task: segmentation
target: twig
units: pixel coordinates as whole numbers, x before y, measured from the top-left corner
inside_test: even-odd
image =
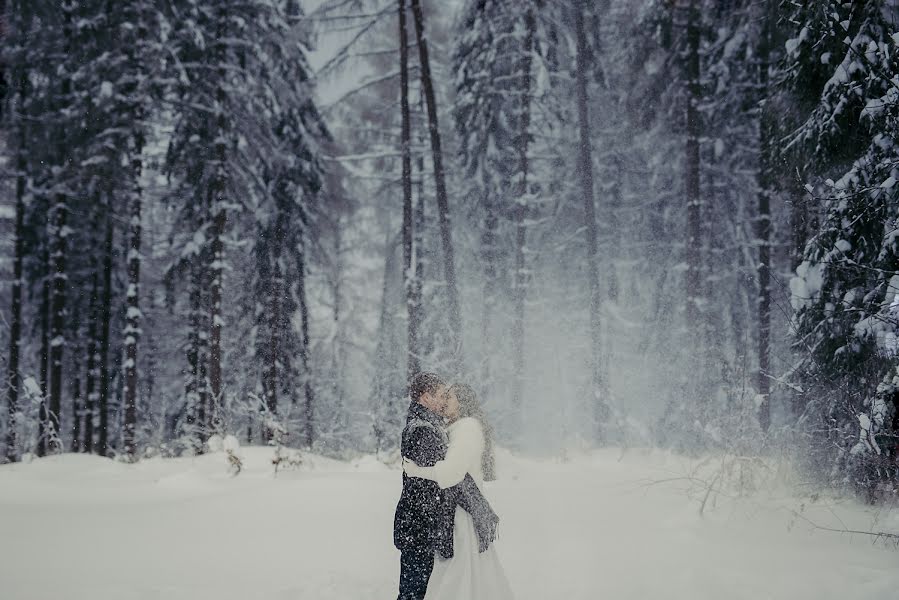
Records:
[[[878,532],[857,530],[845,528],[835,528],[819,525],[804,515],[794,509],[789,509],[794,517],[801,519],[816,529],[824,531],[836,533],[855,534],[870,536],[874,537],[874,543],[880,540],[888,540],[899,549],[899,534],[887,532]]]

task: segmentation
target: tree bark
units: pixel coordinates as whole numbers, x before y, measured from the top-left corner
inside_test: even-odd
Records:
[[[481,330],[482,359],[481,370],[482,384],[488,394],[492,387],[492,351],[491,346],[494,339],[491,330],[493,322],[497,299],[497,233],[499,222],[498,208],[485,176],[483,183],[484,187],[483,204],[485,213],[484,224],[484,229],[481,241],[481,255],[484,267],[484,286],[483,291],[484,297]]]
[[[40,310],[41,343],[39,357],[39,372],[41,396],[38,412],[38,437],[36,451],[37,456],[45,456],[47,452],[48,426],[48,410],[47,406],[48,390],[48,373],[50,346],[50,259],[49,250],[45,241],[45,245],[42,255],[43,279],[42,284]]]
[[[222,326],[222,286],[224,251],[223,240],[226,218],[225,208],[220,204],[213,221],[212,236],[212,264],[210,269],[211,281],[209,302],[210,316],[209,355],[208,369],[209,377],[210,413],[208,417],[212,432],[221,432],[222,420],[221,338]]]
[[[416,310],[412,315],[415,330],[416,366],[420,364],[420,356],[422,351],[420,333],[423,314],[423,284],[425,273],[424,268],[425,240],[425,158],[423,153],[418,153],[415,161],[418,177],[415,183],[415,205],[412,226],[413,231],[412,246],[412,269],[413,273],[411,291],[411,301]],[[420,148],[426,147],[423,133],[418,131],[418,143]],[[419,97],[421,114],[424,114],[423,97]]]
[[[411,380],[419,370],[418,328],[419,324],[419,307],[416,302],[414,290],[416,277],[413,250],[414,236],[411,160],[411,122],[409,100],[409,56],[405,0],[399,0],[398,12],[400,53],[400,96],[401,118],[401,174],[403,197],[403,242],[404,270],[403,277],[406,296],[407,320],[407,380]]]
[[[216,120],[217,133],[215,144],[217,158],[216,173],[212,185],[212,206],[213,220],[211,249],[212,253],[210,297],[210,314],[209,381],[211,400],[210,423],[214,432],[222,433],[223,420],[222,407],[221,344],[222,323],[222,290],[224,270],[224,250],[223,237],[225,233],[227,214],[225,206],[225,193],[227,146],[227,127],[224,108],[227,101],[225,86],[227,76],[222,65],[225,59],[222,47],[227,31],[225,27],[227,15],[224,9],[219,14],[219,45],[218,60],[219,64],[216,94],[218,109]]]
[[[66,253],[67,249],[66,232],[68,213],[67,197],[63,194],[58,194],[53,216],[53,248],[51,255],[53,277],[52,284],[50,330],[49,401],[48,422],[49,450],[55,452],[61,451],[60,440],[62,378],[62,366],[66,341],[65,329],[66,289]]]
[[[592,148],[588,106],[587,81],[587,47],[584,26],[584,12],[587,7],[586,0],[581,0],[575,10],[576,52],[576,75],[579,128],[579,176],[581,187],[582,201],[585,209],[588,272],[590,292],[590,308],[592,398],[597,437],[601,444],[605,439],[609,408],[607,403],[608,391],[603,370],[602,325],[601,315],[602,303],[599,273],[598,240],[598,227],[595,206]]]
[[[132,23],[132,31],[135,35],[127,42],[126,53],[128,67],[136,72],[134,82],[130,85],[127,112],[131,119],[132,130],[128,146],[130,154],[130,170],[128,174],[130,186],[130,207],[128,268],[128,287],[126,295],[126,324],[124,332],[125,341],[124,400],[123,447],[127,456],[133,460],[136,453],[136,441],[138,386],[138,349],[141,333],[140,288],[140,278],[142,235],[142,209],[143,191],[140,184],[143,168],[142,154],[145,142],[144,135],[144,112],[141,103],[139,82],[144,78],[143,56],[138,55],[141,45],[147,38],[147,15],[142,5],[134,4],[128,14]]]
[[[141,316],[139,305],[140,293],[141,227],[142,192],[139,182],[142,170],[142,162],[141,155],[143,144],[142,136],[138,133],[133,150],[132,165],[132,183],[129,231],[130,239],[128,257],[128,286],[126,300],[127,306],[125,334],[124,403],[123,445],[125,455],[133,459],[136,451],[137,399],[138,376],[137,365],[137,353],[141,330],[140,322]]]
[[[766,0],[763,28],[758,51],[759,61],[759,85],[760,95],[758,123],[759,131],[759,162],[757,175],[758,187],[758,203],[756,219],[756,236],[759,252],[757,272],[758,282],[757,311],[758,325],[758,359],[757,390],[761,399],[758,418],[762,431],[768,431],[770,424],[770,381],[769,377],[770,349],[771,293],[770,285],[771,255],[771,197],[774,191],[773,154],[775,144],[773,126],[768,113],[770,55],[772,43],[772,29],[776,20],[775,6],[773,0]]]
[[[226,218],[225,208],[221,204],[214,218],[212,232],[213,239],[211,248],[213,257],[211,268],[211,282],[209,303],[210,313],[210,332],[208,369],[209,377],[210,413],[208,417],[212,432],[221,433],[222,423],[222,387],[221,364],[222,300],[222,285],[224,252],[223,240]]]
[[[426,102],[430,139],[433,158],[439,221],[444,258],[444,271],[447,287],[447,298],[449,307],[450,333],[455,370],[461,370],[462,344],[462,320],[455,271],[451,226],[448,198],[442,156],[442,151],[435,94],[431,73],[426,36],[424,29],[424,19],[420,0],[410,0],[415,26],[416,38],[419,54],[421,82]]]
[[[72,429],[71,452],[80,453],[83,448],[83,422],[84,408],[83,403],[81,373],[83,346],[79,346],[72,354],[71,372],[72,422]],[[80,314],[76,312],[72,329],[74,340],[83,340],[80,323]],[[76,309],[80,311],[80,306]]]
[[[525,304],[529,279],[527,271],[526,256],[527,224],[526,225],[528,185],[531,95],[532,75],[532,56],[536,24],[533,7],[529,5],[524,15],[525,29],[525,36],[520,69],[520,105],[518,119],[518,131],[516,143],[518,165],[514,183],[515,192],[514,218],[516,229],[515,266],[513,289],[513,328],[512,333],[513,367],[512,400],[513,406],[520,407],[523,401],[523,383],[525,362],[524,349],[524,336]]]
[[[112,194],[108,192],[104,211],[106,232],[103,271],[103,297],[100,305],[99,384],[99,401],[97,409],[99,413],[99,427],[97,447],[97,453],[104,457],[109,455],[109,397],[111,385],[109,363],[110,333],[112,302],[112,282],[113,260],[114,225],[113,219]]]
[[[276,415],[278,411],[278,365],[281,348],[280,332],[282,325],[281,305],[283,297],[280,264],[282,228],[283,216],[279,213],[276,217],[276,223],[272,238],[273,246],[270,253],[266,258],[271,276],[271,286],[268,291],[269,297],[268,323],[269,331],[269,342],[267,353],[268,362],[264,379],[264,387],[266,410],[271,415]],[[274,431],[268,428],[265,432],[266,440],[270,442],[274,439]]]
[[[97,390],[99,377],[98,365],[99,361],[97,333],[98,323],[98,298],[99,290],[98,277],[95,271],[93,276],[92,289],[89,303],[87,357],[85,395],[86,404],[84,414],[83,451],[87,453],[93,453],[95,448],[94,441],[95,421],[97,414],[97,406],[99,395]]]
[[[187,407],[186,412],[187,434],[190,438],[195,452],[201,451],[203,442],[201,431],[204,425],[205,413],[203,405],[201,374],[201,339],[203,335],[201,308],[202,269],[198,257],[190,267],[191,273],[189,300],[190,307],[189,322],[190,329],[187,352],[187,360],[189,371],[185,393]]]
[[[307,448],[311,448],[315,438],[314,415],[314,406],[315,398],[311,375],[309,371],[309,346],[310,342],[309,333],[309,314],[306,290],[306,250],[304,239],[297,249],[297,290],[296,290],[301,318],[301,345],[299,356],[305,395],[305,403],[304,410],[305,416],[304,443]]]
[[[701,100],[700,75],[700,32],[699,25],[700,13],[696,0],[686,0],[686,54],[685,58],[686,98],[685,188],[687,209],[686,269],[685,283],[686,287],[686,322],[688,339],[699,340],[701,336],[692,335],[699,331],[700,322],[700,306],[702,302],[701,262],[702,236],[701,222],[702,204],[700,188],[700,141],[701,129],[699,107]],[[701,356],[700,348],[694,347],[693,356]],[[694,340],[694,346],[698,346],[700,342]]]

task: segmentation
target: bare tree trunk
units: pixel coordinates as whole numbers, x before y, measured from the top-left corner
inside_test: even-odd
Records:
[[[444,169],[442,159],[442,152],[435,93],[431,74],[427,43],[424,27],[424,19],[420,0],[410,0],[415,26],[416,38],[419,54],[421,81],[427,108],[428,124],[433,158],[438,211],[444,258],[444,274],[446,279],[450,324],[450,337],[456,370],[461,369],[462,343],[462,320],[455,271],[450,215]]]
[[[190,329],[187,352],[187,360],[189,372],[185,392],[187,406],[186,413],[187,433],[192,439],[192,443],[196,452],[201,451],[203,442],[201,429],[204,425],[205,414],[201,392],[201,339],[203,334],[201,308],[201,302],[202,270],[198,260],[190,266],[191,276],[189,299],[190,309],[189,323]]]
[[[48,395],[48,372],[50,348],[50,259],[49,248],[45,246],[42,256],[43,277],[40,310],[41,344],[39,358],[39,372],[41,395],[38,413],[38,438],[36,452],[37,456],[45,456],[47,452],[48,426],[47,401]]]
[[[72,417],[72,432],[71,451],[76,453],[83,451],[82,422],[84,411],[82,391],[81,371],[82,347],[78,347],[72,354],[71,377]],[[83,339],[80,323],[80,305],[73,319],[73,339],[78,340]]]
[[[586,0],[581,0],[575,10],[576,48],[576,69],[577,99],[580,137],[579,146],[579,176],[586,221],[587,255],[590,297],[591,364],[593,407],[598,440],[601,444],[606,436],[606,428],[609,415],[608,398],[608,390],[603,370],[602,326],[601,315],[602,306],[601,289],[599,277],[598,230],[595,206],[592,148],[588,106],[587,83],[587,48],[584,27],[584,12],[586,8]]]
[[[410,380],[419,370],[418,328],[419,324],[419,307],[414,298],[414,281],[416,277],[413,250],[413,238],[414,226],[412,190],[411,155],[411,122],[409,100],[409,56],[405,0],[399,0],[398,14],[400,49],[400,75],[401,137],[403,208],[403,240],[404,272],[403,276],[406,298],[408,335],[407,352],[407,379]]]
[[[212,235],[212,262],[210,269],[212,279],[210,289],[210,313],[209,382],[211,398],[210,423],[214,432],[221,434],[223,425],[223,407],[221,366],[222,292],[224,269],[224,252],[223,237],[225,233],[227,215],[225,205],[225,194],[227,138],[226,134],[227,126],[224,109],[227,99],[225,87],[227,75],[221,65],[218,71],[216,98],[220,108],[216,120],[217,134],[215,142],[217,161],[215,178],[211,186],[213,219]],[[225,61],[221,48],[224,43],[226,14],[223,8],[218,17],[219,51],[217,52],[219,65]]]
[[[701,264],[702,232],[701,226],[702,200],[700,194],[700,138],[701,132],[699,106],[701,99],[700,76],[700,57],[699,53],[700,39],[699,21],[700,15],[697,0],[681,0],[681,5],[686,4],[686,41],[687,45],[685,70],[687,99],[686,104],[685,183],[687,208],[686,271],[685,283],[686,299],[686,322],[688,339],[698,340],[693,343],[698,345],[700,320],[700,306],[702,302]],[[699,347],[693,349],[693,356],[701,356]]]
[[[485,386],[485,393],[489,393],[492,389],[492,354],[491,343],[494,338],[491,331],[495,312],[497,297],[497,232],[499,220],[498,206],[488,185],[485,176],[483,203],[485,214],[484,229],[481,241],[481,255],[484,267],[484,297],[481,330],[482,357],[481,372],[482,385]]]
[[[314,419],[314,405],[315,399],[311,375],[309,371],[309,347],[310,343],[309,332],[309,313],[306,292],[306,253],[305,240],[298,249],[297,262],[298,269],[297,286],[296,290],[301,318],[301,331],[300,366],[302,373],[301,379],[304,383],[305,401],[305,418],[304,441],[306,447],[311,448],[315,438]]]
[[[18,173],[16,177],[16,197],[14,241],[15,247],[11,301],[9,360],[7,366],[7,414],[6,457],[11,463],[18,459],[18,403],[20,388],[19,363],[21,339],[24,238],[24,206],[26,155],[26,137],[23,129],[18,143],[16,163]],[[20,67],[21,71],[17,78],[20,99],[24,101],[27,79],[26,69]]]
[[[224,233],[226,215],[224,207],[220,206],[214,219],[212,248],[213,260],[211,271],[211,282],[209,303],[210,313],[210,319],[209,364],[208,362],[210,406],[209,423],[213,432],[221,433],[222,425],[222,387],[221,364],[222,298],[221,293],[222,289],[223,263],[224,257],[222,240]]]
[[[140,294],[141,228],[142,192],[139,184],[142,168],[141,153],[144,141],[139,138],[132,149],[133,154],[131,175],[133,183],[129,229],[128,277],[126,325],[125,329],[124,402],[123,445],[124,453],[133,460],[136,451],[137,397],[138,376],[137,369],[137,352],[141,331],[140,323],[141,315],[139,305]]]
[[[223,203],[223,199],[220,195],[216,203],[218,207],[213,220],[212,237],[212,264],[210,269],[211,281],[209,302],[210,316],[209,359],[208,365],[210,394],[210,408],[209,423],[213,432],[221,433],[222,425],[222,389],[221,366],[222,296],[222,285],[224,252],[223,239],[226,220],[226,213]]]
[[[520,69],[520,102],[516,145],[518,152],[518,165],[514,183],[515,193],[514,219],[516,226],[515,267],[513,289],[514,315],[512,335],[513,365],[514,373],[513,377],[512,398],[513,406],[520,407],[522,403],[523,383],[525,362],[524,349],[524,334],[525,305],[529,280],[525,256],[527,235],[526,220],[528,187],[531,94],[532,76],[532,56],[536,25],[533,7],[529,5],[524,16],[525,28],[525,36]]]
[[[99,396],[99,427],[97,453],[102,456],[109,456],[109,399],[111,383],[110,378],[109,357],[112,293],[113,250],[114,232],[112,208],[112,195],[108,192],[105,206],[106,234],[104,253],[103,276],[103,297],[101,302],[100,319]]]
[[[332,391],[332,398],[337,406],[343,406],[343,388],[341,381],[346,364],[344,347],[345,341],[345,333],[341,322],[342,316],[342,255],[343,251],[342,238],[342,223],[339,215],[335,223],[334,236],[334,266],[331,293],[332,291],[333,311],[332,315],[334,331],[334,341],[331,354],[331,372],[330,383]]]
[[[87,453],[93,453],[95,448],[94,443],[95,420],[97,413],[97,405],[99,397],[97,386],[99,378],[98,365],[99,361],[97,337],[98,315],[98,296],[99,290],[98,277],[95,271],[93,276],[92,289],[88,311],[87,358],[85,392],[86,405],[84,411],[83,451]]]
[[[766,0],[763,30],[758,51],[759,57],[759,82],[760,96],[759,117],[759,161],[757,177],[758,183],[758,205],[756,219],[756,237],[759,248],[759,255],[757,271],[758,283],[757,311],[758,321],[758,364],[757,383],[758,393],[762,400],[759,409],[759,423],[763,431],[767,431],[771,422],[769,397],[770,391],[770,337],[771,305],[770,272],[771,268],[771,197],[774,191],[774,181],[772,155],[774,147],[773,128],[767,103],[769,95],[769,67],[773,28],[776,19],[775,6],[773,0]]]
[[[63,449],[59,446],[61,415],[62,366],[66,340],[65,330],[66,286],[66,230],[68,214],[67,197],[59,193],[53,213],[53,249],[51,253],[52,269],[53,273],[52,286],[50,328],[49,402],[48,429],[51,445],[48,449],[57,453]]]
[[[416,155],[415,163],[418,176],[415,182],[416,195],[412,229],[413,229],[412,252],[412,273],[411,300],[416,309],[412,316],[416,333],[416,364],[420,363],[421,344],[420,339],[420,329],[423,316],[423,307],[422,303],[423,295],[425,240],[425,158],[423,152]],[[425,148],[425,141],[422,132],[418,130],[418,143],[420,148]],[[424,98],[419,96],[421,114],[424,115]]]
[[[282,288],[283,282],[280,267],[282,228],[282,215],[278,214],[272,241],[273,245],[269,255],[265,258],[269,263],[267,268],[271,269],[271,287],[268,291],[269,297],[268,323],[269,329],[269,344],[267,352],[268,363],[264,379],[264,388],[266,407],[269,414],[276,415],[278,411],[278,364],[281,351],[281,344],[280,335],[282,324],[282,305],[283,293]],[[274,432],[268,427],[265,432],[266,440],[270,442],[274,437]]]

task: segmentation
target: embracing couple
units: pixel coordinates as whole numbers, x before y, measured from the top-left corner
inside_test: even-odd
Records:
[[[446,385],[435,373],[419,373],[409,384],[410,405],[406,425],[402,433],[403,489],[395,514],[394,543],[401,552],[399,600],[511,600],[512,593],[493,544],[499,519],[482,492],[485,478],[493,479],[493,454],[492,433],[474,391],[465,384]]]

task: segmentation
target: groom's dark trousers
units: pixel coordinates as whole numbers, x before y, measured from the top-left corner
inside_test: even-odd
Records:
[[[398,600],[423,600],[434,563],[434,553],[440,548],[445,549],[448,541],[449,553],[452,554],[452,539],[445,540],[447,529],[452,536],[452,529],[444,526],[447,519],[451,521],[455,508],[455,502],[434,482],[419,478],[411,478],[403,474],[403,490],[396,510],[394,526],[394,544],[401,552],[399,593]],[[445,457],[447,448],[445,437],[442,433],[443,423],[441,416],[412,401],[409,409],[406,426],[403,430],[401,448],[402,455],[423,466],[431,466]]]
[[[422,600],[425,596],[429,580],[434,564],[435,556],[434,549],[429,546],[418,549],[411,548],[401,551],[400,568],[399,600]]]

